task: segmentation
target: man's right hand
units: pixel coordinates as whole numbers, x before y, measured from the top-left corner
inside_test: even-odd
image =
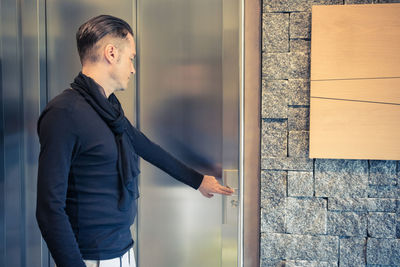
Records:
[[[199,188],[199,190],[205,197],[210,198],[214,196],[213,193],[215,193],[225,195],[230,195],[234,193],[234,189],[224,186],[223,186],[218,182],[214,176],[212,176],[204,175],[203,180]]]

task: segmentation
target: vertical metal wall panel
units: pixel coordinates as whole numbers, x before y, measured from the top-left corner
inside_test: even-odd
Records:
[[[5,212],[4,224],[5,236],[3,241],[5,245],[5,266],[22,266],[23,262],[23,250],[24,236],[22,232],[23,225],[22,212],[23,196],[21,196],[22,177],[21,170],[21,145],[22,138],[21,117],[21,84],[20,80],[21,70],[20,38],[19,9],[20,1],[3,1],[1,18],[2,22],[2,45],[3,51],[2,60],[3,66],[2,70],[3,84],[3,106],[4,140],[4,171],[3,175],[4,189],[4,214]]]
[[[0,143],[2,150],[0,168],[1,173],[0,184],[1,195],[0,200],[1,207],[0,228],[1,248],[0,266],[49,266],[53,265],[45,245],[42,241],[35,217],[36,205],[37,161],[39,150],[39,145],[36,132],[36,123],[41,111],[49,100],[68,86],[80,69],[75,42],[75,34],[77,27],[85,20],[93,16],[106,13],[120,17],[131,23],[133,14],[132,1],[120,1],[116,7],[115,3],[94,1],[59,3],[50,0],[46,9],[46,0],[30,1],[26,0],[14,1],[1,0],[0,5],[0,67],[1,99],[0,106],[1,128]],[[134,91],[131,83],[129,91],[123,93],[120,97],[129,118],[134,122]],[[56,55],[47,59],[46,40],[50,41],[53,46],[49,51],[50,55]],[[77,21],[77,10],[81,12],[81,21]],[[46,13],[51,14],[50,19],[46,17]],[[47,69],[53,71],[47,76]],[[51,86],[47,87],[48,77]],[[46,32],[49,27],[51,32]]]
[[[3,110],[3,70],[2,72],[4,62],[3,49],[3,27],[4,23],[3,10],[3,4],[0,0],[0,119],[0,146],[1,150],[0,157],[0,265],[5,267],[5,205],[5,197],[4,199],[5,191],[4,166],[4,131]]]
[[[21,155],[21,162],[23,166],[23,195],[25,211],[24,212],[24,231],[25,237],[24,242],[25,260],[26,266],[41,266],[41,235],[37,224],[35,215],[36,209],[37,168],[39,149],[39,144],[36,131],[36,121],[40,114],[40,70],[40,60],[44,58],[40,58],[39,35],[39,22],[38,12],[39,4],[35,1],[25,0],[21,2],[21,27],[22,49],[22,96],[21,103],[23,106],[22,117],[23,115],[23,152]]]
[[[47,45],[48,95],[49,101],[65,89],[69,88],[70,84],[81,69],[81,66],[76,46],[76,39],[75,35],[80,25],[89,19],[98,15],[104,14],[111,15],[124,19],[134,28],[134,24],[133,11],[134,1],[130,0],[106,1],[108,0],[72,0],[68,1],[58,0],[53,0],[46,3]],[[134,83],[130,82],[128,89],[124,92],[117,93],[117,96],[120,100],[128,119],[134,122],[134,101]]]
[[[35,217],[38,141],[36,135],[36,121],[39,114],[39,92],[38,81],[39,71],[38,67],[39,59],[38,49],[37,6],[36,1],[1,1],[1,28],[0,32],[1,52],[1,143],[2,150],[1,159],[1,229],[1,266],[41,266],[41,240]]]
[[[221,15],[222,1],[175,0],[171,1],[146,0],[138,2],[138,36],[140,61],[139,76],[140,120],[141,130],[153,140],[189,165],[201,172],[221,177],[222,173],[222,118],[221,114],[222,106],[221,26],[222,20]],[[139,252],[139,266],[174,266],[179,267],[194,266],[221,266],[221,232],[222,212],[221,197],[216,195],[213,199],[205,199],[200,193],[173,179],[165,173],[142,160],[142,170],[140,184],[141,191],[138,228]]]
[[[72,0],[68,1],[58,0],[53,0],[46,3],[46,44],[47,48],[46,52],[47,58],[46,64],[47,74],[47,99],[49,101],[64,90],[70,87],[70,84],[81,69],[81,65],[76,46],[76,39],[75,34],[81,24],[93,17],[103,14],[112,15],[123,19],[129,23],[135,32],[135,5],[135,1],[129,0],[108,1],[104,0]],[[116,93],[123,107],[126,116],[134,125],[136,122],[135,114],[136,104],[136,92],[135,79],[131,79],[127,90]],[[132,232],[135,233],[135,226],[132,226]],[[54,264],[50,258],[50,265]]]
[[[231,196],[223,196],[223,213],[224,219],[221,230],[222,236],[222,267],[238,266],[238,255],[239,241],[238,236],[239,226],[238,221],[240,202],[239,195],[240,189],[239,184],[239,128],[240,120],[239,116],[240,70],[240,53],[239,48],[240,40],[239,36],[240,16],[239,17],[240,6],[238,0],[222,0],[223,5],[222,18],[223,23],[222,42],[222,78],[223,102],[222,106],[223,126],[223,153],[224,183],[235,189],[235,193]]]

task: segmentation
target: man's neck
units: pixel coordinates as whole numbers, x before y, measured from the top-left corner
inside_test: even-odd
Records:
[[[89,67],[84,66],[83,68],[82,66],[82,73],[87,76],[93,79],[96,83],[100,85],[100,90],[103,95],[107,98],[111,95],[114,91],[108,81],[110,80],[108,79],[107,78],[107,74],[105,74],[100,71],[93,71],[93,69]]]

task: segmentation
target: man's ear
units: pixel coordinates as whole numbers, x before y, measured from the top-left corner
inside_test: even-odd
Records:
[[[107,44],[104,49],[104,56],[107,62],[109,62],[111,64],[115,63],[117,61],[118,55],[118,51],[116,47],[112,44]]]

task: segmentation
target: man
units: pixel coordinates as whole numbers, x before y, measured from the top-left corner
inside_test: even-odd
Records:
[[[140,172],[138,165],[138,156],[155,165],[180,181],[200,191],[206,197],[212,197],[214,193],[228,195],[232,194],[233,190],[218,183],[215,177],[201,174],[185,165],[149,139],[129,123],[114,92],[126,89],[131,75],[135,73],[133,61],[136,55],[132,29],[125,21],[111,16],[103,15],[91,19],[79,27],[77,34],[77,47],[83,68],[70,87],[50,101],[38,120],[38,132],[41,148],[39,159],[37,203],[36,217],[42,234],[58,267],[103,266],[136,266],[132,249],[133,243],[129,229],[136,215],[136,200],[139,196],[137,178]]]

